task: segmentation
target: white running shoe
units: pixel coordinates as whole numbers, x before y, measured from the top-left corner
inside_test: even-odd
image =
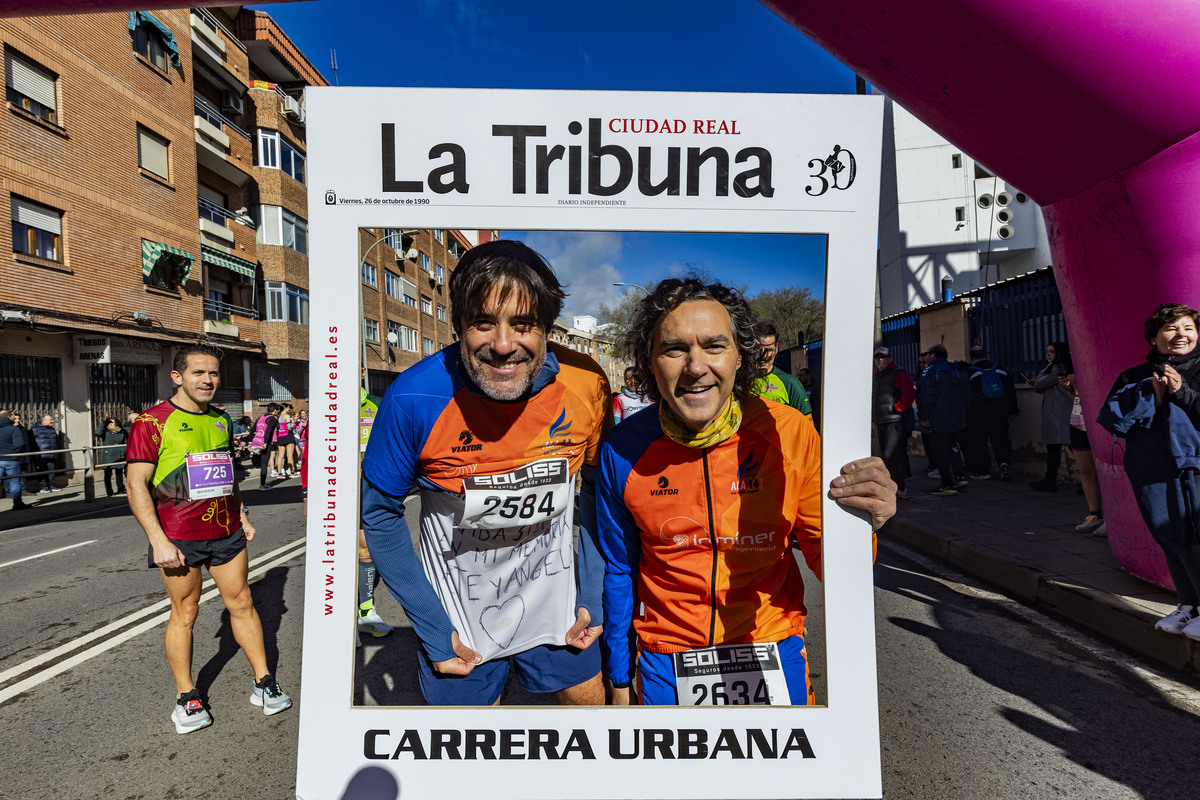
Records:
[[[382,637],[391,633],[394,628],[383,621],[374,608],[373,604],[365,613],[360,610],[357,624],[358,630],[376,637]]]
[[[1200,641],[1200,618],[1194,617],[1191,622],[1184,627],[1179,632],[1186,637],[1195,641]]]
[[[177,698],[171,717],[178,734],[187,734],[212,725],[213,720],[209,712],[204,708],[198,691],[194,689],[190,692]]]
[[[292,699],[282,691],[273,677],[268,673],[260,680],[256,681],[250,699],[251,704],[262,707],[265,715],[270,716],[281,712],[291,707]]]
[[[1075,526],[1075,530],[1082,533],[1091,533],[1095,531],[1104,524],[1104,519],[1098,515],[1089,513],[1083,522]]]
[[[1155,629],[1174,634],[1184,633],[1189,628],[1196,628],[1188,638],[1200,639],[1200,627],[1194,624],[1200,620],[1200,614],[1195,606],[1179,604],[1175,610],[1158,621],[1155,625]]]

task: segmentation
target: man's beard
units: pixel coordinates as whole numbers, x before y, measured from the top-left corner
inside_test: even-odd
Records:
[[[514,401],[526,395],[530,390],[537,375],[540,371],[545,359],[544,355],[534,363],[535,359],[532,355],[524,351],[502,358],[494,354],[488,347],[477,352],[470,358],[464,349],[463,363],[468,373],[474,382],[488,398],[503,401]],[[485,366],[489,365],[495,367],[507,366],[520,363],[524,368],[501,380]]]

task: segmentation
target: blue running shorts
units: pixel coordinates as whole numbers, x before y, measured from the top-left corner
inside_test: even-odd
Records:
[[[572,647],[543,645],[507,658],[487,662],[475,667],[467,676],[445,675],[435,672],[423,647],[418,656],[418,676],[421,689],[427,703],[433,705],[487,706],[495,704],[500,697],[507,680],[511,663],[521,687],[536,693],[550,693],[582,684],[600,672],[600,647],[594,642],[590,647],[582,651]]]

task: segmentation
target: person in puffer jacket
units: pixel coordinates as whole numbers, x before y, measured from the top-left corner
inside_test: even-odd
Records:
[[[1176,588],[1180,605],[1156,624],[1157,629],[1200,641],[1200,499],[1196,477],[1200,464],[1200,351],[1196,348],[1199,311],[1183,304],[1162,304],[1144,323],[1144,337],[1152,347],[1144,362],[1122,372],[1113,385],[1097,420],[1104,428],[1126,440],[1124,466],[1146,525],[1164,552],[1168,569]]]

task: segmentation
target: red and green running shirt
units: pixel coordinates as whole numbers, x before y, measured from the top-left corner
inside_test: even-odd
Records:
[[[229,416],[210,407],[203,413],[188,412],[166,401],[137,416],[131,428],[126,452],[128,461],[153,463],[156,467],[152,480],[152,489],[159,521],[167,537],[179,540],[198,541],[222,538],[236,532],[240,527],[240,516],[233,502],[234,479],[230,447],[232,422]]]

